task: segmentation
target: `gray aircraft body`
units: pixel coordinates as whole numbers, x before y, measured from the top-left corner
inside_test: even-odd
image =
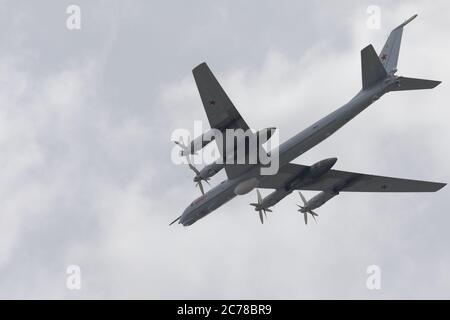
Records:
[[[278,146],[276,152],[279,156],[279,171],[273,175],[261,175],[261,164],[211,164],[215,168],[210,175],[199,175],[199,171],[189,164],[198,175],[193,180],[200,183],[224,168],[228,178],[207,192],[202,195],[191,203],[175,221],[185,226],[189,226],[235,197],[249,192],[256,188],[276,189],[263,199],[257,189],[257,203],[252,203],[262,223],[267,212],[271,212],[270,208],[295,190],[312,190],[321,192],[308,201],[300,194],[303,204],[298,211],[304,215],[305,224],[309,213],[314,219],[317,215],[314,210],[341,192],[435,192],[446,185],[441,183],[395,178],[335,170],[331,169],[338,159],[334,158],[322,160],[311,166],[294,164],[290,162],[320,143],[385,94],[392,91],[427,89],[435,88],[441,82],[437,81],[395,76],[403,30],[404,26],[414,19],[416,14],[391,32],[381,54],[377,55],[372,45],[367,46],[361,51],[362,89],[347,103]],[[206,64],[202,63],[192,70],[211,127],[223,132],[227,129],[250,129],[244,121]]]

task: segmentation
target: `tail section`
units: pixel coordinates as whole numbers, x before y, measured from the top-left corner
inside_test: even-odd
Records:
[[[416,13],[415,15],[408,19],[397,27],[392,30],[379,56],[383,65],[388,73],[395,73],[397,70],[397,66],[401,43],[403,31],[403,27],[409,23],[417,17]]]
[[[363,89],[369,88],[387,76],[387,73],[385,69],[377,55],[372,45],[369,45],[361,51],[361,59],[362,75]]]
[[[438,81],[395,76],[399,55],[403,31],[403,27],[405,26],[417,17],[417,14],[416,14],[392,30],[379,56],[378,57],[372,45],[365,47],[361,52],[362,77],[363,89],[367,89],[384,79],[390,82],[393,78],[395,81],[388,91],[418,90],[421,89],[430,89],[434,88],[442,82]]]

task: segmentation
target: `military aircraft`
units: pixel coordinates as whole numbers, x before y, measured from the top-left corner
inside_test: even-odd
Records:
[[[373,46],[369,45],[361,50],[362,89],[347,103],[275,148],[278,155],[278,173],[271,175],[261,175],[262,163],[238,163],[216,162],[206,166],[203,170],[199,171],[189,161],[189,165],[196,175],[194,180],[201,187],[202,195],[191,203],[178,218],[173,221],[170,225],[176,222],[185,226],[191,225],[238,195],[246,194],[256,188],[275,189],[271,194],[263,198],[257,189],[257,203],[251,203],[263,224],[267,212],[273,212],[269,209],[295,190],[304,190],[321,191],[309,201],[299,192],[302,202],[298,210],[304,217],[305,224],[307,224],[309,213],[315,220],[318,215],[314,210],[318,208],[341,192],[436,192],[447,184],[441,183],[395,178],[342,171],[332,169],[337,160],[336,158],[325,159],[310,166],[290,163],[294,159],[312,148],[327,138],[386,93],[393,91],[431,89],[439,85],[440,81],[412,78],[395,75],[404,26],[418,16],[414,15],[392,30],[380,54],[376,53]],[[211,128],[223,132],[229,129],[238,129],[249,130],[248,126],[218,82],[206,63],[202,63],[192,70]],[[187,146],[180,142],[176,143],[183,149],[182,153],[187,156],[194,153],[209,143],[201,135]],[[205,193],[201,183],[219,172],[223,167],[228,178]],[[219,148],[223,159],[227,158],[228,148]],[[267,128],[265,132],[274,130]]]

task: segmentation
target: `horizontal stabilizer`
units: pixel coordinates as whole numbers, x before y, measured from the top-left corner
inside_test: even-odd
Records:
[[[367,89],[371,87],[384,78],[387,74],[386,70],[375,51],[372,45],[370,45],[361,50],[361,61],[362,75],[363,89]]]
[[[398,80],[399,80],[398,85],[391,90],[392,91],[414,90],[426,89],[430,89],[434,88],[439,85],[442,81],[438,81],[422,79],[403,77],[399,77]]]

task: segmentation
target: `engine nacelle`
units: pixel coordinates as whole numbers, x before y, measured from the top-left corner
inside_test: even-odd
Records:
[[[257,178],[251,178],[240,183],[235,187],[234,192],[237,195],[241,195],[246,194],[253,190],[258,184],[259,182]]]
[[[328,191],[323,191],[316,195],[308,201],[307,202],[305,206],[305,209],[309,211],[318,208],[328,201],[340,193],[335,191],[329,190],[331,191],[326,190]]]
[[[299,186],[308,184],[316,180],[329,171],[333,167],[337,160],[337,158],[330,158],[319,161],[310,167],[306,167],[293,178],[286,186],[287,189],[292,190]]]
[[[186,150],[181,150],[181,156],[186,155],[186,151],[189,154],[193,154],[205,147],[207,145],[215,139],[215,137],[213,133],[213,129],[210,129],[190,142]]]
[[[213,176],[218,173],[218,172],[224,168],[224,163],[217,163],[217,161],[205,166],[200,172],[198,176],[195,177],[200,180],[200,179],[205,180]]]
[[[277,204],[279,202],[292,192],[292,190],[287,190],[283,188],[282,189],[278,189],[274,191],[267,196],[262,199],[261,203],[261,207],[266,209]]]
[[[337,158],[329,158],[320,161],[311,166],[308,175],[307,179],[316,178],[317,178],[321,176],[327,172],[334,166],[337,161]]]
[[[213,129],[210,129],[190,142],[186,149],[182,150],[181,153],[182,156],[186,155],[186,153],[193,154],[200,150],[213,141],[215,138]],[[275,126],[270,128],[266,128],[261,130],[256,133],[256,135],[261,145],[262,144],[268,141],[276,130]],[[234,150],[237,147],[234,145]]]

